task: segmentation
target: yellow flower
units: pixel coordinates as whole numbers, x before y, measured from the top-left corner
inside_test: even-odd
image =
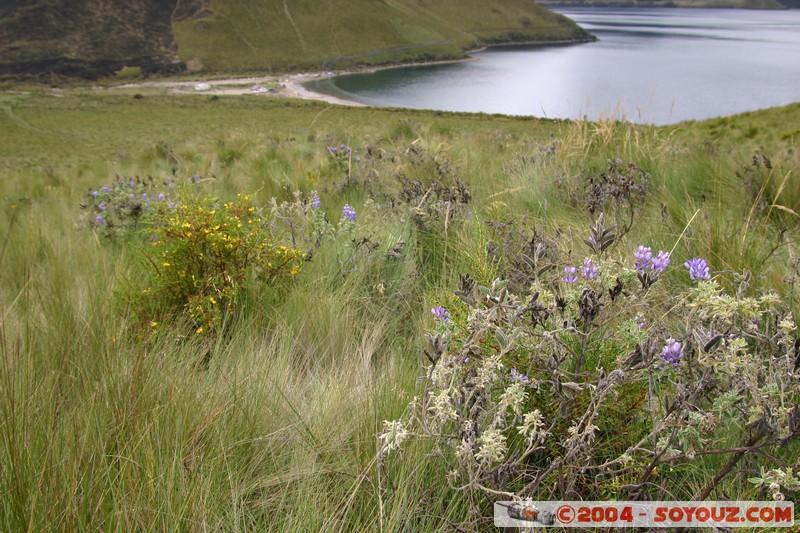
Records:
[[[150,325],[153,329],[154,328],[158,325],[158,322],[155,321],[151,321]]]
[[[209,299],[210,302],[215,305],[217,302],[213,296],[210,296]]]
[[[168,262],[164,262],[163,261],[162,266],[166,267],[170,267],[172,265]]]
[[[197,327],[196,334],[201,334],[203,331],[204,329],[201,325],[198,329]]]

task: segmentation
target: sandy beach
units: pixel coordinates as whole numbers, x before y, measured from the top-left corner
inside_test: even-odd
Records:
[[[108,87],[95,87],[99,90],[131,89],[146,88],[161,90],[174,94],[248,95],[267,97],[277,97],[313,100],[332,104],[356,107],[369,107],[364,104],[330,95],[313,91],[305,87],[303,83],[328,77],[356,73],[366,73],[413,66],[424,66],[457,63],[477,60],[468,56],[462,59],[394,64],[341,72],[318,72],[249,77],[232,77],[216,79],[200,79],[192,81],[149,81],[116,85]],[[482,51],[486,46],[468,51],[468,53]]]
[[[161,90],[168,93],[175,94],[243,95],[251,95],[255,97],[273,97],[294,98],[319,101],[339,105],[364,107],[364,104],[312,91],[306,88],[303,84],[308,81],[325,77],[330,73],[313,73],[291,74],[279,76],[273,76],[230,78],[189,81],[148,81],[137,83],[130,83],[101,88],[97,86],[97,90],[123,90],[150,89]]]

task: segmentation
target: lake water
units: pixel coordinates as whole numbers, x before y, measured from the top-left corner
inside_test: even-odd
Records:
[[[311,82],[310,89],[372,105],[455,111],[498,113],[556,118],[619,118],[641,123],[668,124],[691,119],[703,119],[792,103],[800,101],[800,10],[773,11],[636,8],[558,8],[600,39],[596,42],[564,46],[491,48],[471,55],[476,60],[451,64],[381,70],[374,73],[349,75]]]

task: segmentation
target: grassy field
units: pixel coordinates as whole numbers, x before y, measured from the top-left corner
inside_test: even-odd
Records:
[[[399,456],[380,457],[377,438],[385,420],[398,419],[420,390],[427,330],[443,331],[430,309],[442,304],[453,312],[453,324],[467,323],[454,292],[466,271],[482,285],[511,271],[503,244],[513,228],[523,240],[546,235],[558,256],[578,264],[589,253],[584,240],[597,215],[586,210],[586,183],[607,171],[611,160],[633,163],[650,175],[646,197],[635,211],[635,223],[607,255],[608,264],[624,264],[639,244],[673,252],[673,265],[650,291],[652,316],[667,316],[672,292],[688,288],[683,261],[704,256],[722,286],[754,298],[774,289],[781,299],[782,313],[797,311],[798,247],[800,105],[702,122],[657,128],[612,122],[591,123],[414,111],[347,108],[306,102],[247,97],[124,95],[71,91],[58,96],[37,90],[0,95],[0,197],[2,201],[0,268],[0,531],[151,530],[443,531],[491,528],[491,499],[479,491],[454,491],[446,482],[451,466],[431,439],[410,439]],[[297,275],[277,283],[250,283],[215,333],[198,333],[198,322],[180,310],[145,316],[134,296],[154,283],[148,260],[149,230],[108,239],[103,227],[80,220],[90,192],[115,183],[115,176],[196,183],[198,193],[232,203],[238,193],[248,194],[283,245],[314,250]],[[747,458],[713,488],[710,499],[767,499],[771,496],[747,482],[762,466],[793,465],[799,456],[795,440]],[[664,471],[654,482],[681,500],[696,496],[731,458],[734,452],[703,456]],[[318,247],[284,223],[291,208],[309,211],[307,197],[314,190],[321,199],[318,212],[332,222]],[[616,446],[620,435],[638,428],[612,409],[598,419],[597,453]],[[433,182],[468,188],[472,200],[455,211],[451,204],[428,204]],[[624,497],[618,482],[584,489],[604,491],[607,498]],[[340,221],[345,203],[356,208],[357,222]],[[329,147],[350,146],[353,157],[333,156]],[[620,396],[619,405],[639,397],[633,388]],[[746,428],[730,427],[728,446]],[[545,276],[559,284],[562,265]],[[750,272],[746,287],[734,273]],[[669,315],[665,328],[681,321]]]

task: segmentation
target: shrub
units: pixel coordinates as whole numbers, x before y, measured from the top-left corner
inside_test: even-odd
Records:
[[[177,204],[176,181],[170,177],[163,180],[157,180],[149,176],[143,179],[138,176],[134,178],[117,175],[112,183],[88,191],[80,207],[84,212],[80,219],[81,225],[94,229],[104,236],[110,238],[126,236],[140,227],[147,214],[159,207],[173,209]]]
[[[666,252],[640,246],[621,262],[597,254],[534,281],[527,297],[518,297],[499,279],[484,287],[464,274],[456,291],[461,309],[432,309],[438,326],[427,335],[424,389],[399,420],[387,421],[379,437],[381,465],[411,437],[431,439],[450,472],[446,481],[454,490],[485,493],[495,498],[546,500],[663,499],[666,486],[671,500],[706,499],[747,455],[750,467],[762,467],[762,476],[752,483],[770,487],[776,500],[782,497],[777,484],[791,490],[797,483],[779,457],[800,437],[800,360],[794,320],[774,293],[748,297],[745,284],[732,294],[724,292],[702,258],[686,260],[681,288],[669,287],[663,275],[669,269],[682,268]],[[699,461],[717,474],[693,483],[685,482],[692,461]],[[599,220],[591,234],[598,234]]]
[[[196,333],[220,330],[226,312],[232,310],[249,284],[256,282],[285,282],[299,272],[303,256],[299,251],[280,245],[271,238],[250,199],[241,194],[235,201],[223,202],[204,196],[186,199],[173,209],[159,205],[149,220],[150,242],[145,254],[152,274],[149,287],[144,292],[146,304],[149,314],[160,308],[172,314],[186,314],[191,320]]]

